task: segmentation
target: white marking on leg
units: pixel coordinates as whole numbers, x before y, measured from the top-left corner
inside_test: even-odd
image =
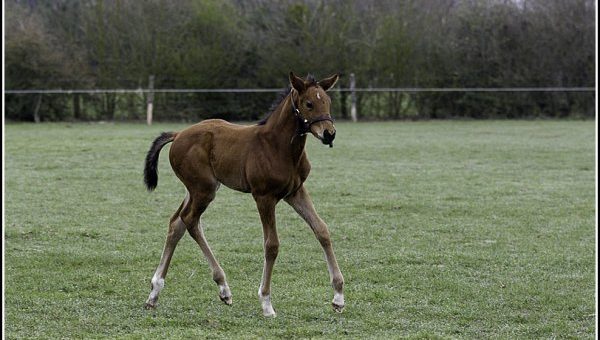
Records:
[[[165,283],[164,279],[154,276],[151,282],[152,284],[152,290],[149,296],[148,301],[154,304],[160,292],[164,287]]]
[[[225,304],[230,305],[232,304],[232,295],[229,287],[227,283],[226,282],[222,285],[218,285],[219,289],[219,296],[220,298]]]
[[[261,302],[261,306],[263,311],[263,315],[266,317],[274,317],[277,315],[276,314],[272,306],[271,301],[270,294],[263,295],[261,292],[262,290],[262,284],[258,291],[259,301]]]
[[[227,297],[231,296],[230,289],[226,283],[222,285],[219,285],[220,295],[223,297]]]
[[[334,297],[332,303],[335,305],[343,307],[345,305],[343,293],[334,292]]]
[[[261,306],[263,311],[263,315],[267,317],[275,317],[276,315],[271,303],[270,290],[270,283],[272,271],[272,267],[269,268],[268,262],[265,260],[263,271],[263,275],[260,286],[258,291],[259,301],[261,302]],[[265,289],[265,284],[269,285]]]

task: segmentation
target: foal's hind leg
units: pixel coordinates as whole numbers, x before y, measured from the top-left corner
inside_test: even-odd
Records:
[[[226,305],[232,305],[232,295],[226,279],[226,275],[216,259],[209,246],[204,235],[201,222],[201,216],[215,196],[216,186],[214,190],[198,193],[193,195],[189,210],[185,208],[182,212],[182,217],[188,226],[188,231],[191,237],[196,241],[208,262],[212,271],[213,279],[217,284],[219,288],[219,297]]]
[[[182,203],[176,213],[172,217],[170,221],[169,229],[160,262],[151,280],[152,290],[145,304],[145,308],[155,308],[158,297],[160,292],[164,286],[164,280],[166,276],[170,262],[177,244],[185,232],[186,229],[185,225],[179,216],[181,210],[188,202],[189,198],[187,195],[186,198]]]
[[[285,199],[287,203],[291,205],[300,216],[308,223],[322,247],[324,252],[334,292],[334,297],[332,303],[333,308],[337,312],[342,312],[344,305],[344,299],[343,290],[344,280],[335,257],[327,226],[319,216],[315,210],[311,199],[305,188],[301,187],[295,194]]]

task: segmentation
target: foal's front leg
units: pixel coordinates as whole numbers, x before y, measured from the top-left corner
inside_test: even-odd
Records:
[[[286,202],[291,205],[298,214],[308,223],[322,247],[324,251],[332,284],[334,291],[334,297],[332,303],[333,308],[337,312],[342,312],[345,305],[343,291],[344,280],[336,259],[333,249],[327,225],[323,221],[316,212],[311,199],[306,189],[302,186],[295,194],[286,198]]]
[[[271,301],[270,287],[273,267],[278,253],[279,241],[276,228],[275,215],[275,206],[279,200],[269,196],[258,196],[254,196],[263,226],[264,250],[264,264],[262,278],[258,293],[259,299],[263,311],[263,315],[269,317],[274,317],[276,314],[272,306]]]

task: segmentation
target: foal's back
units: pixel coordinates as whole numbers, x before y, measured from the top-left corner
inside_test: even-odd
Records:
[[[233,124],[220,119],[210,119],[194,125],[178,133],[172,144],[169,155],[172,168],[180,179],[188,188],[192,187],[204,186],[208,189],[213,186],[218,186],[218,181],[235,190],[246,192],[251,191],[245,176],[247,162],[257,138],[258,127]]]

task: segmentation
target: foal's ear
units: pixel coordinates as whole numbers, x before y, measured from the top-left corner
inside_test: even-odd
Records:
[[[335,85],[339,78],[339,74],[335,74],[318,82],[319,87],[320,86],[326,91],[333,87]]]
[[[300,93],[304,91],[306,87],[305,86],[304,80],[302,78],[298,77],[292,72],[290,72],[289,75],[289,79],[291,86],[295,89]]]

